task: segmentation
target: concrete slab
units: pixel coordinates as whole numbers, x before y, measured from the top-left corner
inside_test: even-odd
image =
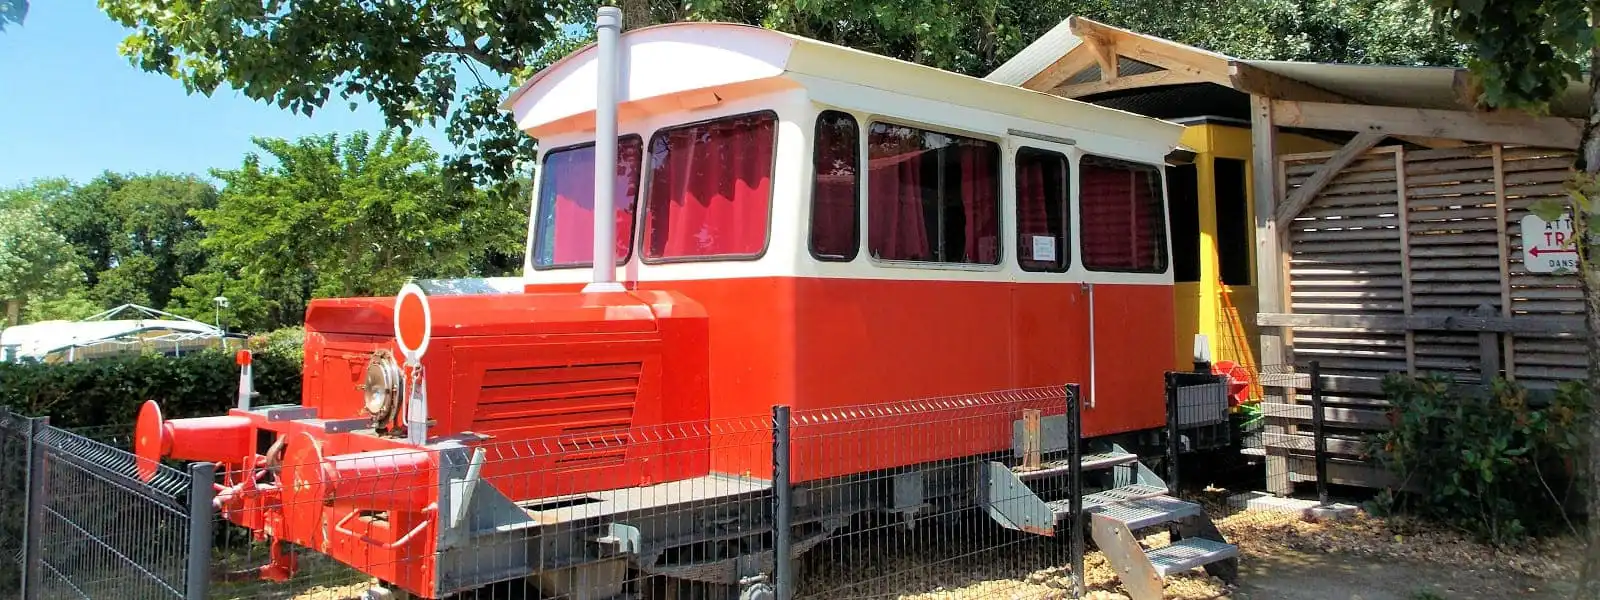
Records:
[[[1353,505],[1337,503],[1323,505],[1315,500],[1281,497],[1265,492],[1249,492],[1229,496],[1228,503],[1231,508],[1249,511],[1258,511],[1294,514],[1308,520],[1340,520],[1354,517],[1358,508]]]

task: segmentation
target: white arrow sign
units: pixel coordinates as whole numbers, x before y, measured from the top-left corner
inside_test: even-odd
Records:
[[[1578,266],[1578,254],[1573,238],[1573,222],[1568,214],[1555,221],[1547,221],[1530,213],[1521,219],[1521,243],[1523,250],[1523,262],[1529,272],[1540,273],[1575,272]]]

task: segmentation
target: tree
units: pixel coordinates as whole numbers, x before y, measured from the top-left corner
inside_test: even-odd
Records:
[[[190,211],[215,207],[217,190],[210,184],[190,175],[151,174],[129,175],[106,172],[82,186],[63,179],[43,180],[9,191],[7,196],[36,203],[44,209],[48,225],[60,233],[81,256],[82,279],[89,288],[82,298],[104,307],[133,302],[162,309],[186,276],[201,271],[207,259],[199,243],[205,232]]]
[[[1547,203],[1533,210],[1549,220],[1567,212],[1574,220],[1579,258],[1579,278],[1586,300],[1587,346],[1591,408],[1589,423],[1587,474],[1590,483],[1587,488],[1589,524],[1588,548],[1575,598],[1600,598],[1600,393],[1600,336],[1600,268],[1594,253],[1600,242],[1600,205],[1600,105],[1600,44],[1595,43],[1600,31],[1600,7],[1583,0],[1544,0],[1536,3],[1519,0],[1432,0],[1434,11],[1444,25],[1470,47],[1469,69],[1481,91],[1477,99],[1483,108],[1521,110],[1537,114],[1547,112],[1550,101],[1562,94],[1586,69],[1590,74],[1589,105],[1570,188],[1572,192],[1570,202]]]
[[[532,144],[486,97],[497,99],[504,91],[506,78],[523,78],[540,49],[561,36],[559,24],[592,21],[593,0],[399,0],[381,3],[346,0],[260,2],[256,0],[172,3],[165,0],[100,0],[100,7],[115,20],[133,29],[120,51],[142,70],[169,75],[181,81],[188,91],[210,94],[225,84],[251,97],[309,116],[333,99],[373,101],[384,113],[388,126],[407,132],[415,126],[446,120],[449,139],[463,151],[454,164],[489,181],[508,181],[516,156],[528,156]]]
[[[29,0],[0,0],[0,32],[3,32],[8,23],[20,25],[26,17],[29,9]]]
[[[472,173],[479,184],[514,181],[517,162],[532,156],[534,144],[496,107],[507,89],[591,39],[596,0],[400,0],[375,4],[353,0],[169,2],[165,0],[99,0],[103,11],[132,30],[120,49],[139,69],[178,78],[189,91],[209,94],[226,84],[252,98],[308,115],[335,100],[367,99],[384,111],[388,126],[406,132],[412,127],[443,122],[448,139],[460,151],[449,160],[452,172]],[[1224,3],[1191,0],[712,0],[694,1],[606,0],[624,8],[626,28],[683,20],[716,20],[756,24],[980,77],[1069,15],[1077,14],[1247,58],[1330,59],[1347,62],[1454,63],[1456,46],[1427,27],[1426,15],[1397,0],[1242,0]]]
[[[311,298],[393,295],[408,277],[458,276],[471,273],[474,260],[490,252],[520,255],[526,208],[468,186],[455,186],[426,142],[387,130],[375,136],[361,132],[342,138],[336,135],[306,137],[298,140],[256,139],[255,144],[271,158],[272,167],[255,152],[247,156],[240,168],[213,173],[227,184],[215,208],[193,211],[209,232],[201,245],[212,254],[210,270],[187,277],[184,288],[175,292],[179,311],[192,315],[212,315],[211,297],[221,294],[230,298],[229,322],[246,329],[260,330],[299,323]]]
[[[51,298],[66,293],[80,282],[81,275],[73,249],[62,236],[47,226],[46,216],[39,205],[19,204],[0,208],[0,299],[6,302],[6,323],[15,324],[19,321],[22,307],[32,301]]]

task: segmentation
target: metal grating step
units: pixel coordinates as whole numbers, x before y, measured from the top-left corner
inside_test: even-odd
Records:
[[[1138,456],[1132,453],[1120,452],[1107,452],[1082,455],[1081,463],[1084,471],[1102,470],[1119,466],[1133,464],[1138,462]],[[1041,463],[1040,469],[1032,470],[1022,470],[1020,466],[1012,467],[1019,479],[1026,481],[1045,477],[1069,474],[1071,462],[1063,459]]]
[[[1157,574],[1162,578],[1219,561],[1237,557],[1238,549],[1236,545],[1200,538],[1187,538],[1164,547],[1146,553]]]
[[[1086,514],[1092,514],[1097,510],[1104,507],[1152,497],[1161,496],[1167,493],[1167,489],[1141,484],[1134,484],[1091,494],[1083,497],[1082,505]],[[1061,499],[1046,503],[1059,521],[1070,515],[1070,499]]]
[[[1097,518],[1106,518],[1125,524],[1131,531],[1171,522],[1201,513],[1201,507],[1197,504],[1162,495],[1097,506],[1091,509],[1086,508],[1086,512]]]
[[[1125,486],[1111,489],[1084,496],[1083,505],[1086,511],[1103,506],[1167,494],[1168,490],[1162,487],[1139,484]]]

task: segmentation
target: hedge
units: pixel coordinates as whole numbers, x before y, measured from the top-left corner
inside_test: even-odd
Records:
[[[239,369],[231,353],[208,351],[181,356],[134,355],[69,363],[0,363],[0,405],[31,415],[48,415],[53,427],[78,428],[132,424],[144,400],[156,400],[167,418],[221,415],[236,404]],[[255,405],[298,404],[301,396],[301,366],[294,356],[259,352],[254,355],[252,373],[256,392]]]

